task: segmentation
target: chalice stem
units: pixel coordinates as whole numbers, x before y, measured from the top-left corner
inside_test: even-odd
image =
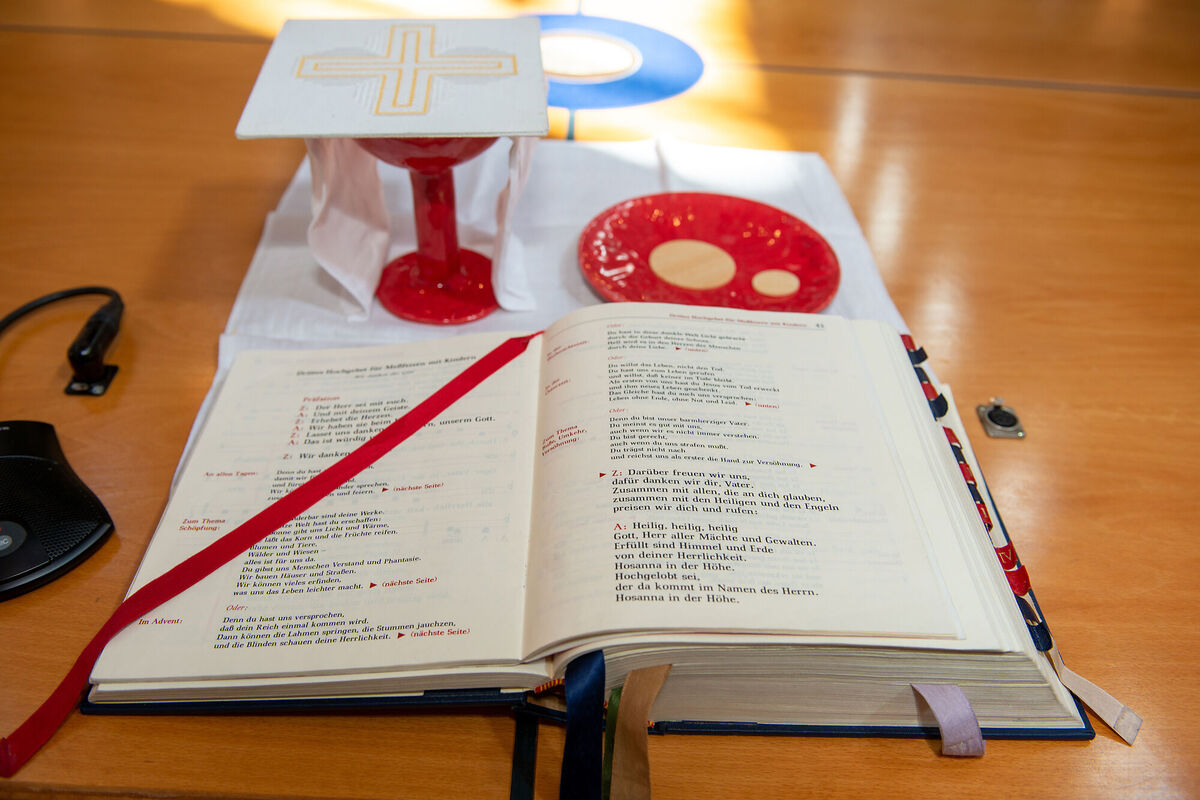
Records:
[[[459,250],[457,234],[453,172],[450,168],[435,172],[425,172],[409,169],[413,195],[418,254],[421,278],[439,286],[459,270]]]

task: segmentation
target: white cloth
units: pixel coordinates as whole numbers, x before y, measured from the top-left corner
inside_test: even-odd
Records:
[[[578,238],[585,225],[605,208],[636,196],[669,191],[704,191],[741,196],[783,209],[808,223],[828,240],[841,262],[841,284],[828,312],[852,318],[883,319],[903,330],[905,325],[887,293],[855,217],[824,161],[817,154],[716,147],[671,141],[596,143],[544,140],[530,153],[500,144],[455,169],[460,244],[493,256],[497,229],[505,229],[499,260],[512,267],[496,281],[497,293],[509,298],[500,311],[466,325],[434,326],[399,320],[373,301],[363,319],[347,319],[345,285],[327,275],[306,238],[311,215],[312,179],[308,161],[302,165],[270,217],[222,337],[221,366],[243,347],[307,347],[394,342],[460,335],[472,332],[539,330],[569,311],[602,301],[584,280],[577,263]],[[415,248],[410,183],[404,170],[379,164],[382,192],[391,222],[390,258]],[[530,301],[520,305],[510,298],[524,295]]]
[[[374,158],[350,139],[340,138],[306,139],[311,169],[311,219],[307,228],[307,239],[315,261],[344,288],[354,303],[353,308],[341,303],[344,312],[352,319],[364,319],[368,316],[374,292],[384,265],[389,243],[389,220],[384,204],[383,190]]]

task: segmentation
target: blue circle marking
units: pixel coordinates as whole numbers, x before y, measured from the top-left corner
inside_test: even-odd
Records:
[[[625,21],[577,14],[573,15],[539,15],[543,34],[577,33],[583,36],[617,41],[627,45],[640,55],[640,62],[632,72],[619,75],[610,80],[568,80],[549,75],[548,105],[572,110],[626,107],[656,102],[681,93],[695,84],[703,72],[703,62],[698,53],[682,41],[659,30]]]

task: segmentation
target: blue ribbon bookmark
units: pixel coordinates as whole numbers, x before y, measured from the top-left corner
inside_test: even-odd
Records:
[[[537,716],[519,709],[515,713],[515,726],[509,800],[532,800],[534,793],[539,722]]]
[[[604,700],[605,668],[603,652],[597,651],[585,655],[569,663],[565,677],[565,689],[567,712],[563,760],[560,782],[560,800],[601,800],[602,759],[604,724]]]

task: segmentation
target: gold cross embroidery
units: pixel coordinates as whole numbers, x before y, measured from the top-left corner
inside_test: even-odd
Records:
[[[439,56],[434,53],[435,25],[393,25],[390,30],[387,51],[384,56],[305,56],[301,60],[296,74],[298,78],[369,77],[378,79],[379,91],[374,114],[427,114],[434,77],[446,75],[507,76],[517,74],[515,55],[469,55]]]

